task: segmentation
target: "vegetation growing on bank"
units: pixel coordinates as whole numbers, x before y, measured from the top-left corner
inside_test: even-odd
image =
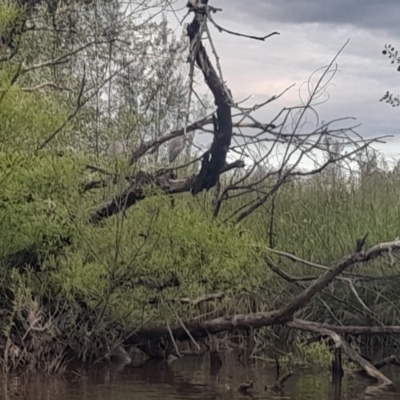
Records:
[[[108,358],[143,326],[162,325],[169,329],[171,346],[179,353],[170,326],[180,324],[183,331],[187,320],[196,325],[220,317],[276,310],[288,304],[328,267],[354,249],[354,240],[369,232],[368,241],[373,244],[393,240],[398,233],[400,178],[398,167],[390,168],[364,143],[352,142],[356,149],[349,155],[307,141],[308,150],[324,151],[330,156],[318,173],[302,173],[288,162],[256,184],[253,175],[234,182],[236,172],[243,167],[243,160],[226,163],[226,149],[219,126],[228,120],[224,136],[232,135],[230,107],[215,95],[219,116],[207,119],[208,103],[199,97],[188,106],[188,91],[182,68],[184,42],[175,38],[165,22],[143,24],[129,20],[111,40],[91,19],[94,10],[75,2],[70,17],[76,18],[72,28],[65,19],[58,22],[66,29],[53,31],[54,37],[38,30],[38,38],[23,24],[11,29],[10,20],[28,19],[27,9],[0,8],[0,31],[7,46],[0,68],[0,291],[0,359],[4,370],[21,366],[57,371],[73,358],[88,363]],[[307,321],[366,326],[399,325],[398,263],[390,256],[362,265],[362,274],[351,281],[340,279],[324,288],[297,315]],[[181,156],[179,170],[166,172],[166,132],[177,138],[188,121],[187,106],[193,119],[201,122],[190,131],[212,124],[215,132],[210,162],[207,152],[189,147]],[[149,145],[134,162],[129,154],[111,154],[108,150],[116,138],[124,137],[131,152]],[[106,27],[125,20],[118,9],[104,3],[100,9]],[[290,262],[270,252],[270,247],[286,251],[319,266]],[[283,280],[266,265],[266,253],[295,279]],[[131,56],[123,58],[114,44],[136,29],[140,32],[124,48]],[[219,180],[222,192],[232,184],[242,194],[229,197],[206,190]],[[103,204],[115,207],[114,216],[95,221],[90,217]],[[282,341],[291,342],[290,331],[282,326],[273,328]],[[46,11],[38,4],[38,26],[49,26]],[[214,92],[226,90],[214,72]],[[353,173],[344,172],[343,160],[353,162]],[[96,41],[88,43],[86,29],[97,33]],[[237,219],[240,210],[250,210],[254,201],[258,207]],[[276,340],[259,334],[257,344]],[[207,167],[214,161],[223,168],[217,172]],[[315,130],[321,142],[327,128]],[[18,37],[24,38],[20,48],[11,42]],[[268,151],[263,147],[262,161],[268,162]],[[347,272],[359,274],[360,267],[353,266]],[[147,32],[155,33],[153,42],[146,37]],[[185,165],[201,154],[202,160]],[[252,336],[250,326],[243,336]],[[195,18],[191,29],[199,28]],[[224,205],[215,212],[219,200]]]
[[[34,156],[30,154],[2,153],[2,195],[0,213],[3,227],[1,245],[1,302],[4,315],[1,324],[3,335],[16,345],[23,337],[46,347],[37,349],[48,363],[59,343],[74,342],[79,356],[84,360],[109,350],[120,326],[139,325],[150,322],[171,323],[178,319],[206,319],[220,315],[272,309],[289,300],[296,290],[292,285],[282,283],[264,264],[262,249],[269,246],[269,210],[259,211],[239,225],[213,220],[209,211],[212,195],[206,194],[194,200],[188,194],[177,197],[172,208],[169,196],[159,194],[148,198],[122,216],[109,219],[99,226],[87,224],[88,210],[97,204],[99,197],[82,195],[80,191],[84,167],[82,160],[75,157]],[[351,250],[351,238],[369,230],[371,242],[379,242],[397,235],[399,180],[394,172],[373,171],[359,184],[351,186],[338,182],[333,186],[327,177],[288,186],[275,200],[274,225],[274,246],[314,262],[327,265]],[[399,324],[398,295],[396,279],[356,284],[357,290],[370,313],[366,312],[344,282],[335,284],[315,302],[304,308],[302,317],[316,321],[352,325],[375,325],[378,321],[386,325]],[[363,275],[382,276],[399,274],[397,263],[391,266],[389,259],[361,267]],[[225,293],[226,298],[204,305],[179,304],[178,299],[196,299],[208,293]],[[300,277],[319,273],[314,268],[282,263],[289,273]],[[146,282],[164,282],[175,278],[178,284],[161,291],[146,286]],[[13,361],[15,365],[25,359],[18,351]],[[89,334],[91,346],[84,344]]]

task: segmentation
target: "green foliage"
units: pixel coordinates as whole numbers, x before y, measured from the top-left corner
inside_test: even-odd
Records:
[[[68,323],[63,320],[63,330],[57,325],[51,325],[52,337],[59,341],[64,334],[79,341],[91,329],[101,338],[120,323],[136,325],[149,320],[156,322],[176,321],[178,315],[185,319],[197,316],[205,311],[219,313],[228,308],[237,311],[249,312],[247,302],[237,302],[237,296],[246,293],[258,292],[261,284],[268,279],[269,273],[264,270],[261,256],[255,249],[253,236],[238,227],[222,224],[212,219],[201,203],[194,202],[190,196],[179,198],[172,209],[169,196],[159,194],[150,188],[148,192],[149,197],[130,210],[126,216],[117,216],[97,225],[87,223],[91,208],[98,207],[102,197],[109,198],[112,192],[122,191],[122,183],[98,193],[86,195],[81,192],[85,159],[77,155],[55,155],[51,152],[20,150],[0,151],[0,179],[2,190],[0,197],[0,220],[4,228],[0,234],[0,257],[1,263],[0,302],[9,308],[12,299],[12,313],[0,326],[4,334],[8,335],[22,324],[21,332],[31,330],[26,315],[30,313],[46,323],[55,318],[68,318]],[[203,307],[170,303],[181,298],[194,299],[199,296],[222,291],[227,295],[226,299]],[[157,292],[137,282],[141,281],[163,282],[175,276],[181,285],[165,289],[159,302],[154,304],[149,301]],[[39,258],[40,266],[35,265],[36,272],[30,271],[29,266],[24,264],[32,261],[31,255]],[[83,312],[81,304],[86,304],[90,311],[83,324],[77,322]],[[10,260],[9,256],[23,251],[22,262],[14,265],[15,258]],[[114,169],[125,173],[126,164],[117,160]],[[98,351],[94,343],[93,350],[85,349],[89,353]],[[62,238],[68,238],[68,244],[62,243]]]
[[[383,55],[387,55],[390,60],[391,64],[397,64],[397,68],[396,69],[398,73],[400,70],[400,58],[398,54],[398,50],[394,49],[396,48],[390,44],[389,45],[385,45],[385,49],[382,51]],[[392,93],[388,91],[386,91],[385,95],[379,100],[381,101],[385,101],[388,105],[389,103],[392,107],[396,107],[400,106],[400,99],[398,95],[396,96]]]
[[[9,2],[5,0],[1,0],[0,3],[0,34],[2,34],[10,24],[11,23],[20,15],[20,10]]]
[[[333,358],[332,354],[326,342],[314,342],[310,344],[305,344],[298,340],[297,339],[295,346],[298,353],[299,358],[304,362],[311,365],[323,368],[327,368],[331,365]]]
[[[48,237],[64,235],[68,235],[71,224],[67,222],[68,218],[69,207],[78,202],[78,189],[82,168],[81,160],[77,158],[58,157],[47,154],[36,156],[32,154],[21,152],[6,153],[0,151],[0,179],[2,191],[0,197],[0,220],[3,227],[8,227],[0,231],[0,257],[32,246],[45,236]]]
[[[79,315],[82,300],[89,308],[94,322],[79,327],[78,337],[88,330],[95,330],[100,337],[118,324],[136,325],[150,321],[162,323],[177,321],[178,317],[186,320],[205,315],[253,311],[249,304],[238,300],[243,293],[255,294],[258,310],[269,310],[280,307],[287,302],[291,288],[264,267],[261,250],[268,241],[269,214],[258,212],[240,225],[235,226],[212,219],[210,212],[210,196],[176,196],[173,208],[170,197],[148,188],[148,198],[130,209],[126,214],[113,217],[98,225],[88,224],[87,219],[91,209],[98,206],[102,198],[107,199],[123,189],[124,182],[95,194],[85,195],[80,192],[80,183],[84,176],[84,158],[68,155],[60,157],[45,153],[36,154],[24,151],[9,153],[2,151],[0,155],[2,194],[0,198],[0,214],[2,225],[7,227],[1,234],[0,257],[33,246],[42,256],[42,270],[39,275],[20,271],[3,274],[0,286],[12,290],[15,296],[14,311],[22,319],[30,299],[39,299],[49,295]],[[400,196],[397,170],[383,172],[372,168],[358,181],[351,184],[338,181],[334,184],[323,177],[286,186],[276,199],[274,228],[276,247],[317,263],[329,265],[352,249],[355,239],[369,231],[369,243],[389,240],[398,235],[397,220],[400,211],[395,200]],[[383,286],[372,282],[367,285],[356,285],[361,297],[374,314],[366,317],[358,301],[343,283],[338,283],[331,289],[336,301],[326,292],[300,312],[302,318],[332,323],[374,324],[377,318],[387,324],[395,322],[399,317],[396,285],[390,283]],[[323,345],[298,346],[300,357],[308,363],[328,363],[331,355]],[[222,301],[199,306],[171,302],[181,298],[195,299],[201,295],[222,292],[228,296]],[[277,259],[278,264],[289,273],[296,276],[320,274],[312,268]],[[397,264],[387,268],[382,262],[363,266],[363,274],[380,275],[400,273]],[[151,281],[157,283],[166,281],[176,276],[181,285],[167,288],[160,294],[142,283]],[[59,237],[71,238],[71,243],[55,253],[51,251]],[[114,168],[123,173],[128,166],[118,159]],[[43,244],[43,236],[54,240]],[[75,322],[70,322],[70,329],[74,330]],[[13,325],[5,324],[4,332]]]
[[[0,150],[9,152],[21,150],[29,151],[38,147],[54,130],[58,128],[66,117],[65,113],[60,106],[55,103],[47,96],[38,92],[24,92],[17,86],[13,84],[13,77],[18,74],[19,67],[14,67],[0,70]]]
[[[210,214],[190,198],[185,198],[172,210],[168,196],[158,195],[150,198],[128,212],[128,218],[117,216],[98,226],[87,224],[91,212],[125,188],[125,181],[90,194],[81,193],[81,185],[86,178],[84,164],[87,159],[117,174],[133,173],[123,158],[105,160],[101,155],[112,139],[125,138],[135,145],[181,126],[186,114],[187,86],[183,69],[185,42],[176,38],[166,21],[142,23],[140,6],[136,11],[137,18],[126,18],[117,3],[97,2],[95,8],[74,2],[61,13],[50,15],[45,4],[39,4],[28,12],[18,10],[26,19],[26,30],[17,32],[18,52],[0,65],[0,217],[3,228],[0,236],[0,304],[12,311],[2,326],[4,334],[30,332],[29,339],[40,341],[30,326],[27,314],[36,316],[44,323],[52,321],[51,331],[61,343],[65,336],[79,343],[88,331],[94,331],[101,341],[121,323],[137,324],[149,320],[162,322],[199,315],[204,311],[221,313],[228,307],[247,307],[245,302],[236,303],[235,296],[256,290],[268,274],[263,271],[261,258],[248,243],[254,242],[250,236],[239,236],[238,229],[212,221]],[[228,295],[225,300],[202,307],[170,303],[182,297],[190,298],[222,290]],[[160,303],[150,304],[149,300],[158,292],[136,283],[141,279],[162,282],[173,275],[181,286],[164,289]],[[16,15],[2,8],[1,27],[7,28]],[[111,65],[122,70],[112,81],[107,81]],[[194,118],[201,113],[196,108],[197,100],[192,100],[191,114]],[[58,132],[44,150],[37,150],[54,132]],[[69,120],[77,105],[86,101],[85,106]],[[67,120],[71,121],[61,132],[56,131]],[[106,82],[108,101],[103,100]],[[160,160],[164,155],[166,149],[160,149]],[[155,164],[159,163],[157,151],[154,157]],[[34,17],[34,30],[31,24],[30,15]],[[5,55],[10,55],[12,49],[6,48]],[[129,63],[121,54],[129,54]],[[146,4],[142,11],[149,11]],[[78,353],[83,349],[77,345]]]
[[[165,320],[165,309],[157,311],[149,305],[149,299],[155,295],[154,290],[136,284],[139,278],[159,282],[166,281],[174,276],[179,280],[180,286],[176,288],[169,288],[164,291],[165,299],[194,298],[208,293],[222,292],[234,296],[243,292],[256,291],[260,284],[268,275],[263,268],[261,256],[251,247],[246,245],[246,238],[240,237],[238,228],[218,224],[198,208],[183,201],[172,210],[169,197],[160,195],[150,198],[140,203],[134,210],[130,211],[127,219],[116,218],[107,222],[103,227],[82,226],[80,233],[83,238],[71,250],[71,257],[61,263],[61,267],[55,278],[68,293],[79,291],[93,304],[97,304],[105,298],[111,303],[106,307],[113,316],[133,313],[132,324],[145,309],[160,321]],[[182,312],[188,313],[188,307],[183,307]],[[180,312],[180,307],[175,307],[174,312]],[[126,308],[121,307],[121,302],[126,304]]]
[[[71,224],[68,220],[68,207],[74,208],[74,202],[78,202],[78,186],[81,180],[83,164],[83,160],[77,156],[63,157],[50,152],[35,153],[37,146],[57,128],[64,117],[61,107],[51,102],[46,95],[36,92],[29,93],[22,91],[12,80],[19,72],[21,68],[9,67],[0,70],[0,182],[1,186],[0,203],[0,220],[3,227],[0,236],[0,257],[22,250],[34,248],[44,236],[51,243],[51,238],[68,234]]]

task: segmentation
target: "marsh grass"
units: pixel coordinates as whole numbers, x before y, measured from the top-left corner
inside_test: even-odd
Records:
[[[291,253],[305,260],[328,266],[353,251],[356,239],[368,233],[367,247],[382,242],[393,240],[400,236],[400,178],[398,165],[390,169],[384,159],[375,155],[369,162],[361,164],[363,168],[341,177],[326,173],[301,181],[297,181],[287,185],[279,192],[274,204],[273,239],[275,248]],[[369,263],[353,266],[346,272],[371,278],[366,280],[354,278],[354,286],[358,294],[359,299],[345,282],[337,281],[332,284],[311,303],[299,313],[299,317],[316,321],[348,325],[399,325],[400,307],[399,297],[400,263],[394,254]],[[256,211],[244,224],[250,228],[259,243],[262,239],[268,247],[270,235],[271,204],[266,204],[263,210]],[[278,265],[291,275],[296,277],[319,275],[322,271],[304,264],[290,262],[281,257],[273,256]],[[282,304],[302,288],[274,279],[278,284],[275,291],[277,302]],[[372,337],[361,340],[362,344],[381,345],[388,342],[388,338]],[[280,332],[287,340],[292,334],[288,332]]]

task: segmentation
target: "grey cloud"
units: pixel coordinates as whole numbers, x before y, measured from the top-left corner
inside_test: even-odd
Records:
[[[286,23],[294,23],[298,24],[307,23],[335,24],[336,25],[348,24],[357,27],[362,27],[368,29],[381,29],[396,32],[400,31],[399,17],[400,13],[400,0],[297,0],[254,0],[245,3],[243,0],[220,0],[215,2],[222,8],[232,16],[234,14],[247,20],[259,21],[261,20],[268,24],[277,22]]]

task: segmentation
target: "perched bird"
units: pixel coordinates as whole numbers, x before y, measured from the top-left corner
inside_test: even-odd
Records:
[[[252,180],[257,181],[259,181],[265,178],[268,174],[265,168],[260,165],[257,165],[257,166],[251,175]]]
[[[186,143],[191,143],[193,139],[193,137],[184,135],[186,136],[180,136],[173,139],[169,144],[168,151],[168,155],[169,163],[172,163],[179,155],[182,152],[186,145]]]
[[[126,140],[117,140],[110,144],[110,145],[107,150],[107,154],[112,156],[121,155],[125,154],[125,153],[127,150],[127,146],[128,144]]]

